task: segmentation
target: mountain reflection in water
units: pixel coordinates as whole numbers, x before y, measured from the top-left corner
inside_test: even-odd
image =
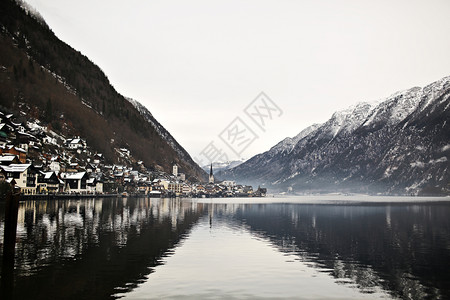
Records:
[[[316,267],[322,268],[336,278],[349,279],[363,292],[371,292],[372,288],[380,285],[395,297],[410,299],[439,298],[450,298],[450,218],[450,204],[410,204],[364,205],[304,205],[290,204],[246,205],[237,210],[233,218],[249,227],[255,234],[267,237],[282,251],[296,254],[306,261],[314,262]],[[347,283],[347,279],[341,282]]]
[[[13,295],[15,299],[107,299],[119,289],[128,290],[144,279],[145,275],[151,272],[151,267],[160,264],[159,260],[186,234],[202,213],[202,206],[175,200],[110,198],[97,199],[42,201],[28,201],[20,204],[19,210],[16,251],[15,287]],[[1,237],[3,241],[4,214],[2,210],[1,229]]]
[[[310,271],[301,270],[303,276],[318,277],[308,279],[303,283],[323,280],[318,286],[323,287],[325,280],[330,292],[340,286],[348,290],[354,290],[363,298],[370,295],[409,299],[438,298],[450,298],[450,219],[450,206],[449,202],[433,203],[302,204],[294,203],[261,204],[243,203],[202,203],[194,200],[118,198],[80,200],[30,201],[21,203],[19,211],[15,267],[14,299],[105,299],[121,297],[136,299],[134,291],[143,292],[145,299],[156,298],[154,292],[159,288],[163,296],[171,297],[183,292],[201,296],[201,289],[207,289],[200,276],[176,281],[189,267],[192,274],[198,265],[211,271],[216,289],[204,297],[268,297],[260,292],[271,283],[263,281],[271,276],[285,279],[284,286],[296,285],[295,268],[307,267]],[[331,297],[326,288],[319,290],[311,286],[312,294],[289,294],[289,287],[284,291],[276,291],[279,298],[287,297],[324,298]],[[233,255],[239,256],[241,251],[257,258],[260,253],[260,265],[248,265],[242,259],[233,262]],[[220,281],[224,274],[213,271],[219,267],[233,269],[235,273],[229,272],[230,283]],[[269,260],[276,262],[276,253],[284,255],[290,260],[270,267]],[[0,206],[0,234],[3,241],[4,207]],[[241,290],[235,288],[240,285],[234,278],[250,278],[241,282]],[[234,265],[224,266],[225,255],[229,255],[229,263]],[[274,256],[264,262],[263,252]],[[309,275],[314,271],[324,275]],[[254,287],[242,287],[257,282]],[[276,252],[266,251],[271,246]],[[178,294],[171,291],[180,287]]]

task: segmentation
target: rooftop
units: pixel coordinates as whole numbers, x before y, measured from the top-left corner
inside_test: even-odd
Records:
[[[61,178],[64,179],[81,179],[85,176],[86,172],[77,172],[75,173],[61,173]]]
[[[4,166],[2,164],[0,167],[7,172],[12,172],[16,173],[17,172],[21,173],[28,169],[31,165],[32,164],[12,164],[8,166]]]

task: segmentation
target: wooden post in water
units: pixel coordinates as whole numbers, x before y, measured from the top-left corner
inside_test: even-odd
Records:
[[[14,193],[8,192],[5,205],[5,221],[4,234],[3,253],[1,277],[0,287],[1,287],[0,299],[11,299],[14,286],[14,269],[15,249],[16,235],[18,211],[19,203],[20,193]]]

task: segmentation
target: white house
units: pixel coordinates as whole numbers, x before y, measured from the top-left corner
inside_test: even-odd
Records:
[[[57,145],[57,139],[53,137],[47,136],[45,136],[42,140],[44,144],[50,144]]]
[[[60,164],[57,160],[52,160],[52,161],[49,166],[49,167],[51,171],[60,172],[61,169]]]
[[[87,187],[90,193],[103,193],[103,182],[96,179],[97,178],[92,177],[87,180]]]
[[[67,146],[69,149],[73,149],[74,150],[86,148],[85,143],[82,139],[78,138],[73,138],[75,139],[70,139],[66,140]]]
[[[11,164],[7,166],[1,164],[0,168],[2,168],[6,174],[6,178],[10,179],[14,179],[17,187],[21,188],[21,193],[26,194],[32,194],[32,195],[36,194],[36,173],[31,164]]]
[[[61,173],[61,178],[64,182],[64,191],[70,193],[85,193],[89,192],[88,185],[87,186],[88,174],[85,172],[77,172],[73,173]]]
[[[187,195],[191,193],[192,191],[192,187],[188,184],[184,183],[182,189],[182,193],[185,195]]]
[[[98,153],[94,155],[94,158],[93,163],[98,165],[99,164],[103,161],[103,154]]]
[[[172,174],[176,177],[178,176],[178,167],[175,163],[173,166]]]
[[[169,186],[169,181],[165,179],[154,179],[152,182],[152,189],[159,190],[167,190]]]

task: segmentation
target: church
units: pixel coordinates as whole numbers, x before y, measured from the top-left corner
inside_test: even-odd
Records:
[[[213,173],[212,162],[211,164],[209,178],[209,183],[214,183],[214,177]]]

